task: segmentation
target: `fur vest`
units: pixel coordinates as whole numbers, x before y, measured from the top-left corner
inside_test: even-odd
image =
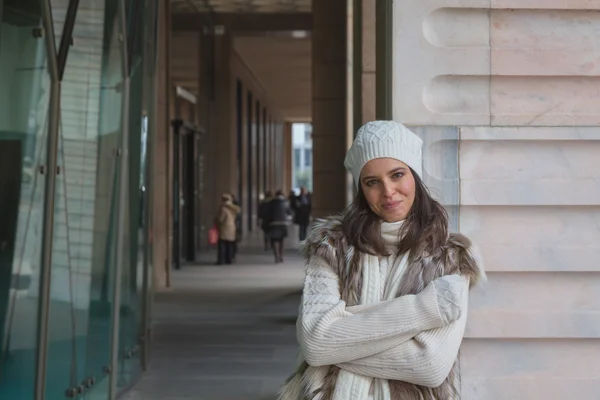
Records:
[[[400,285],[398,296],[418,293],[433,280],[444,275],[458,273],[469,277],[471,287],[485,277],[469,239],[458,233],[451,233],[445,245],[434,254],[421,254],[417,251],[413,251]],[[347,242],[342,229],[342,217],[338,216],[317,222],[306,241],[303,251],[308,261],[314,256],[322,257],[339,274],[341,297],[349,306],[358,304],[360,300],[362,277],[362,256]],[[286,382],[280,393],[279,400],[332,400],[339,368],[335,366],[312,367],[302,360],[297,370]],[[460,398],[460,379],[458,358],[445,381],[438,388],[430,388],[399,381],[389,381],[392,400],[451,400]]]

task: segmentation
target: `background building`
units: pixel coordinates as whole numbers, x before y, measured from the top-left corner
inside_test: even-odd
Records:
[[[293,157],[293,188],[296,190],[303,186],[312,192],[312,126],[309,124],[295,123],[292,125]]]

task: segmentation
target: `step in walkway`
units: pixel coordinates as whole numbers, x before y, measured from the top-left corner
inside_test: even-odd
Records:
[[[297,344],[295,336],[295,324],[304,273],[304,263],[297,251],[288,248],[284,264],[275,264],[271,254],[255,246],[240,249],[237,264],[229,266],[214,266],[215,254],[205,254],[200,264],[183,266],[181,270],[172,272],[172,289],[156,294],[153,311],[154,319],[152,357],[151,365],[132,389],[120,399],[129,400],[275,400],[278,389],[294,369],[297,357]]]

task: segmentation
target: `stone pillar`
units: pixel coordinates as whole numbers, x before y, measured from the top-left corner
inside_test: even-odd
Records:
[[[276,177],[277,155],[276,148],[277,138],[276,125],[276,121],[271,116],[270,125],[271,136],[270,141],[270,173],[269,171],[271,185],[271,189],[273,193],[277,190]]]
[[[212,114],[211,125],[208,133],[202,137],[202,147],[205,168],[204,185],[203,212],[205,221],[212,221],[220,202],[220,197],[223,192],[237,193],[237,185],[236,148],[235,133],[233,129],[235,122],[234,105],[232,98],[231,58],[232,44],[232,37],[227,27],[217,27],[218,33],[215,37],[215,90],[216,96]]]
[[[393,3],[393,117],[417,128],[424,141],[423,177],[446,204],[455,205],[459,215],[455,227],[477,243],[490,281],[470,293],[468,324],[460,353],[462,400],[526,398],[530,400],[597,398],[600,384],[600,309],[598,261],[600,254],[600,163],[597,156],[600,152],[600,64],[600,46],[594,40],[600,19],[598,3],[583,1],[484,1],[454,2],[435,0],[408,0]]]
[[[168,142],[170,135],[170,124],[169,120],[170,98],[169,48],[170,38],[170,0],[160,0],[158,6],[157,62],[156,81],[156,108],[154,112],[156,120],[156,130],[154,146],[154,169],[150,187],[153,199],[152,236],[153,251],[154,287],[158,289],[168,286],[168,277],[170,261],[169,241],[170,233],[169,216],[170,210],[169,201],[170,191],[168,185]]]
[[[359,68],[360,75],[357,83],[359,87],[355,89],[355,93],[356,99],[360,108],[356,114],[355,123],[355,130],[365,123],[376,119],[376,15],[376,0],[356,0],[360,5],[360,14],[355,16],[356,20],[359,24],[360,46],[354,49],[358,56]]]
[[[340,212],[346,205],[346,194],[347,176],[343,163],[347,147],[347,83],[346,79],[347,73],[347,0],[331,0],[327,1],[313,0],[312,4],[313,16],[312,49],[312,113],[313,135],[313,215],[318,218]]]
[[[292,154],[293,150],[292,123],[286,122],[284,126],[283,139],[283,155],[284,159],[283,170],[283,189],[286,194],[292,189],[292,179],[293,167],[292,169],[293,158]]]

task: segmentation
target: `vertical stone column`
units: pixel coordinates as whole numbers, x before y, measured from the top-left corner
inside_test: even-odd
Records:
[[[284,126],[283,139],[283,155],[284,159],[283,172],[283,189],[286,194],[292,189],[292,174],[293,170],[292,166],[293,160],[292,154],[293,148],[292,127],[292,123],[286,122]]]
[[[593,41],[600,19],[598,3],[585,2],[509,1],[453,2],[451,8],[439,0],[408,0],[393,3],[393,117],[415,127],[424,140],[423,175],[430,187],[458,212],[454,226],[477,243],[490,281],[469,295],[469,319],[460,354],[462,400],[525,398],[529,400],[597,398],[600,385],[600,310],[598,261],[600,254],[600,163],[597,156],[600,152],[600,67],[590,60],[600,59],[600,45]],[[507,375],[507,367],[519,366]],[[569,367],[562,369],[567,354]]]
[[[155,107],[156,131],[154,146],[154,171],[151,188],[153,199],[153,222],[152,229],[154,284],[154,288],[162,288],[168,285],[169,247],[170,227],[168,223],[168,216],[170,211],[169,202],[170,191],[168,185],[168,142],[170,135],[169,110],[170,96],[169,50],[170,36],[170,0],[160,0],[158,7],[158,30],[156,86],[156,103]]]
[[[237,186],[236,133],[233,127],[235,123],[234,104],[232,100],[231,56],[232,46],[232,38],[228,27],[216,27],[217,32],[215,39],[215,87],[216,95],[211,125],[208,134],[204,136],[202,146],[204,150],[205,170],[205,194],[203,212],[206,221],[212,220],[219,204],[221,194],[225,192],[237,193]]]
[[[276,152],[276,123],[272,116],[271,118],[269,128],[271,133],[270,142],[270,167],[269,176],[271,189],[274,193],[277,189],[276,180],[277,153]]]
[[[359,52],[361,59],[360,94],[361,105],[360,116],[361,120],[360,125],[376,119],[376,16],[376,0],[356,0],[362,3],[361,11],[361,15],[355,17],[360,18],[361,24],[360,35],[361,33],[361,47]],[[358,125],[354,127],[358,130]]]
[[[347,148],[347,83],[346,79],[347,49],[347,0],[333,0],[325,1],[313,0],[312,74],[313,164],[313,216],[322,217],[339,212],[346,206],[346,195],[347,175],[343,165],[343,161]]]

